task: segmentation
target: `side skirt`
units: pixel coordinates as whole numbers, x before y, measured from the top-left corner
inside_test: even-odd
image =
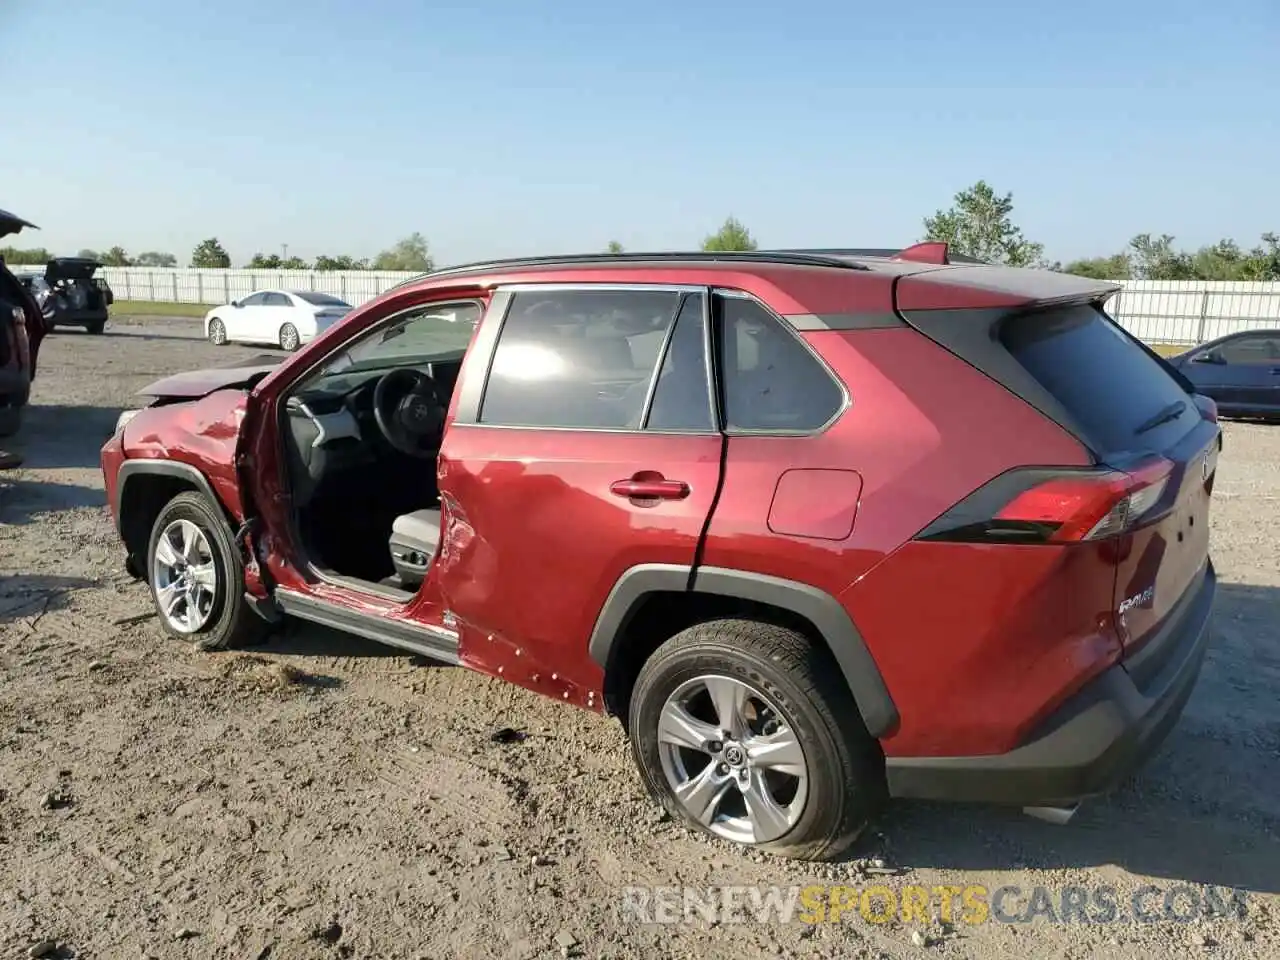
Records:
[[[274,593],[276,604],[284,614],[342,631],[452,665],[460,665],[458,636],[447,630],[414,623],[356,612],[341,606],[284,588],[277,588]]]

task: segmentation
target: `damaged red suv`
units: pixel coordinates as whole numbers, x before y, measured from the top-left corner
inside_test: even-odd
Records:
[[[209,648],[245,643],[285,617],[309,620],[475,670],[623,720],[645,783],[668,810],[710,834],[794,857],[832,858],[850,844],[887,796],[1000,802],[1061,812],[1115,784],[1153,751],[1178,718],[1201,669],[1215,589],[1207,518],[1221,439],[1214,406],[1103,311],[1115,285],[1067,275],[951,260],[942,244],[897,251],[800,251],[553,257],[450,268],[401,285],[351,314],[283,363],[181,374],[151,386],[152,405],[124,415],[101,457],[129,571],[151,585],[164,629]]]

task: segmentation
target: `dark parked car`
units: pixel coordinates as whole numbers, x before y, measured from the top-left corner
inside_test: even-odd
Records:
[[[43,311],[47,329],[51,331],[57,326],[82,326],[91,334],[102,334],[108,320],[109,306],[114,302],[114,294],[105,280],[92,276],[103,264],[91,259],[76,257],[51,259],[42,273],[23,271],[18,276]]]
[[[37,357],[45,326],[41,311],[23,285],[0,259],[0,436],[8,436],[19,429],[23,409],[28,401],[31,383],[35,379]],[[0,237],[11,235],[34,225],[0,209]]]
[[[1272,419],[1280,418],[1280,328],[1233,333],[1205,343],[1170,359],[1171,363],[1194,384],[1197,391],[1212,398],[1223,415]]]
[[[1176,721],[1200,674],[1216,586],[1207,521],[1222,436],[1211,405],[1104,313],[1115,284],[1046,271],[952,263],[943,244],[925,244],[883,257],[860,251],[634,254],[526,259],[442,270],[403,284],[350,313],[286,360],[180,374],[150,386],[151,405],[124,413],[101,454],[105,483],[130,572],[150,585],[164,630],[208,649],[245,642],[285,616],[310,620],[509,681],[564,702],[621,717],[646,786],[669,811],[717,837],[801,858],[832,858],[850,845],[886,796],[1015,803],[1065,818],[1079,798],[1107,790],[1154,750]]]

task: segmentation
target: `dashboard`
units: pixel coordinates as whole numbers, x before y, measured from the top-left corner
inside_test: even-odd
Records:
[[[386,459],[405,459],[383,437],[374,413],[374,393],[380,379],[391,371],[387,368],[348,370],[322,377],[286,401],[288,460],[293,477],[294,497],[299,506],[309,501],[325,476],[371,465]],[[397,364],[393,369],[414,369],[434,379],[442,403],[448,404],[460,371],[461,359],[450,359],[418,364]]]

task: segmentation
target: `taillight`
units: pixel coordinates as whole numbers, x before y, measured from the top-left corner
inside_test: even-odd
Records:
[[[1219,415],[1216,401],[1206,395],[1196,394],[1194,397],[1194,401],[1203,418],[1211,422],[1215,423],[1219,422]]]
[[[1102,540],[1120,535],[1135,526],[1162,500],[1175,464],[1161,457],[1130,470],[1066,471],[1056,474],[1039,469],[1025,473],[1026,482],[1018,483],[1018,474],[1007,475],[971,496],[920,534],[921,539],[996,543],[1066,543]],[[1013,486],[1012,494],[997,502],[992,499]]]

